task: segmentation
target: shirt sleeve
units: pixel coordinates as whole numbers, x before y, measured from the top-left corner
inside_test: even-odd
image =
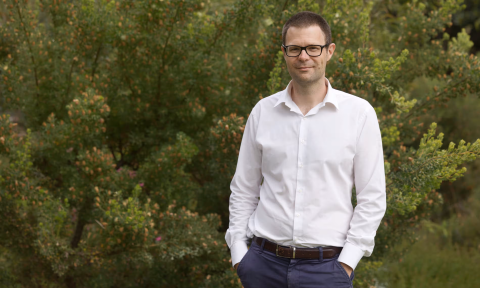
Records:
[[[372,106],[369,104],[359,123],[361,123],[357,132],[357,139],[356,152],[354,158],[354,181],[356,189],[357,204],[352,217],[345,244],[338,260],[348,265],[354,269],[363,256],[371,256],[374,246],[374,237],[386,210],[386,193],[385,176],[384,159],[381,135],[376,113]]]
[[[229,228],[227,229],[225,239],[231,251],[232,263],[232,267],[241,260],[248,251],[247,244],[247,226],[250,217],[255,210],[258,204],[262,177],[261,166],[261,150],[256,143],[255,139],[257,128],[257,121],[254,108],[248,118],[245,127],[240,147],[238,160],[235,173],[230,185],[231,193],[229,201]]]

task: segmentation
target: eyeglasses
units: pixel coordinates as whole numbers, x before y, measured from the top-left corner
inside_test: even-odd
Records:
[[[300,55],[303,49],[304,50],[305,50],[308,55],[312,57],[317,57],[321,55],[324,48],[329,46],[329,44],[321,45],[311,45],[304,47],[293,45],[286,46],[282,44],[282,47],[284,47],[287,56],[292,57],[296,57]]]

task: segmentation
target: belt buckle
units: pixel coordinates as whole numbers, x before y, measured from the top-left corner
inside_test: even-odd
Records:
[[[293,248],[293,254],[291,258],[294,259],[295,259],[295,257],[296,247],[294,246],[285,246],[277,244],[276,247],[276,256],[279,257],[285,258],[289,258],[291,257],[282,256],[278,254],[278,247],[280,246],[284,247]]]

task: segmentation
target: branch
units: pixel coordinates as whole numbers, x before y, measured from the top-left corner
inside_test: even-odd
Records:
[[[127,83],[129,88],[132,93],[132,94],[135,98],[137,96],[134,90],[131,85],[131,82],[133,82],[129,77],[125,75],[126,84]]]
[[[430,162],[431,162],[438,159],[447,158],[446,156],[448,156],[452,154],[453,153],[448,153],[448,154],[441,156],[433,157],[428,159],[421,165],[415,170],[415,173],[421,169],[419,168],[421,168]],[[472,154],[476,154],[475,153],[468,151],[465,152],[455,154],[457,155]],[[449,160],[448,162],[450,162]]]
[[[404,120],[408,119],[409,117],[413,115],[414,112],[418,111],[427,104],[434,100],[435,97],[437,97],[442,96],[440,95],[447,93],[444,91],[442,91],[439,93],[434,97],[433,97],[429,100],[425,101],[422,105],[419,106],[415,109],[412,108],[410,113],[406,115],[403,119]],[[466,79],[465,77],[464,79],[458,82],[454,85],[450,86],[452,88],[457,86],[463,82],[467,80]]]
[[[199,177],[193,172],[191,173],[190,174],[199,185],[203,187],[205,183],[206,182],[208,182],[204,179],[202,179]]]
[[[172,28],[169,32],[166,39],[165,45],[164,45],[161,58],[162,64],[161,68],[158,74],[157,85],[157,90],[156,97],[157,103],[159,102],[161,87],[161,81],[163,70],[165,66],[165,55],[167,46],[170,38],[173,32],[173,25],[172,23]],[[175,23],[177,18],[180,7],[181,6],[177,5],[176,13],[175,14],[173,23]]]
[[[114,152],[113,146],[109,145],[107,145],[110,150],[113,157],[115,161],[115,162],[119,162],[118,161],[115,155],[115,150]]]
[[[99,47],[97,51],[95,59],[93,65],[92,73],[91,75],[92,81],[93,83],[93,79],[97,66],[98,66],[97,63],[102,46],[103,43],[100,43]]]
[[[69,73],[67,77],[68,77],[67,82],[68,87],[67,90],[65,97],[66,99],[68,98],[71,86],[71,76],[73,72],[74,62],[77,61],[77,57],[74,57],[72,60],[72,65],[71,65]]]
[[[33,65],[34,74],[36,86],[38,88],[39,85],[38,82],[37,70],[35,60],[33,56],[32,46],[31,45],[30,40],[28,36],[28,32],[26,30],[26,26],[23,20],[22,15],[20,11],[19,4],[17,3],[16,7],[20,19],[21,25],[25,34],[25,35],[30,53],[30,55]],[[37,92],[37,97],[39,96]]]
[[[77,248],[82,236],[83,231],[84,227],[87,223],[84,217],[83,209],[85,208],[81,207],[83,208],[79,210],[78,219],[75,230],[74,235],[71,241],[70,245],[73,249]]]

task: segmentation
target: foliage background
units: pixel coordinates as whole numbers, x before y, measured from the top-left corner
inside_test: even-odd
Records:
[[[424,259],[406,258],[409,247],[404,245],[423,239],[421,227],[436,227],[451,215],[459,216],[477,208],[466,204],[478,182],[470,173],[463,182],[453,182],[469,170],[478,171],[478,162],[472,162],[480,153],[480,130],[474,120],[477,115],[480,67],[474,44],[467,32],[478,31],[471,7],[461,1],[255,1],[251,0],[204,2],[198,0],[82,1],[49,0],[16,1],[4,0],[1,7],[0,45],[0,108],[6,112],[0,119],[0,285],[7,287],[241,287],[240,283],[229,262],[229,253],[223,238],[228,222],[229,185],[234,172],[245,121],[255,102],[284,88],[290,79],[279,51],[282,24],[296,12],[306,10],[320,12],[330,24],[337,50],[327,69],[327,76],[334,87],[366,99],[376,108],[382,131],[387,177],[388,211],[377,232],[375,252],[371,257],[363,258],[356,271],[355,288],[387,284],[402,286],[406,277],[401,263],[433,264]],[[475,233],[460,233],[461,243],[474,243]],[[480,247],[461,246],[467,249],[476,256]],[[391,277],[382,276],[386,268],[397,272]],[[455,34],[455,26],[465,26],[467,30]],[[477,223],[471,219],[466,226]]]

